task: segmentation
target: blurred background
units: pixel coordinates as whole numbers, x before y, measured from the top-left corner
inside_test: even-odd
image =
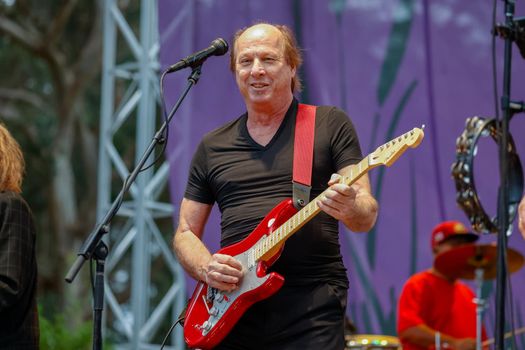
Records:
[[[347,315],[360,333],[395,335],[396,304],[403,284],[410,275],[431,265],[429,234],[434,225],[443,220],[459,220],[469,225],[468,219],[456,203],[456,188],[449,169],[456,158],[455,143],[465,128],[465,120],[473,115],[494,118],[502,89],[503,41],[490,35],[494,20],[503,22],[503,1],[415,0],[131,0],[82,1],[74,0],[0,0],[0,121],[6,124],[23,148],[27,165],[23,194],[34,211],[38,230],[37,238],[42,347],[46,349],[86,349],[91,347],[92,290],[89,271],[95,264],[87,262],[71,285],[63,280],[81,245],[110,207],[124,181],[150,143],[163,118],[159,75],[165,68],[192,53],[209,46],[213,39],[223,36],[230,44],[234,31],[257,21],[287,24],[295,31],[306,61],[300,73],[305,87],[299,98],[304,103],[337,105],[346,111],[356,125],[364,155],[396,136],[424,124],[426,137],[419,149],[410,150],[391,168],[378,168],[371,173],[373,190],[381,208],[378,224],[367,236],[341,231],[341,245],[351,283]],[[156,349],[180,312],[195,283],[186,278],[171,251],[170,242],[191,156],[202,135],[243,112],[243,105],[228,67],[228,56],[210,58],[203,67],[202,77],[170,124],[168,142],[156,148],[147,165],[160,158],[153,166],[142,172],[126,197],[105,238],[111,250],[106,266],[104,337],[107,348]],[[488,216],[496,215],[496,198],[499,181],[497,147],[490,137],[480,139],[474,172],[477,190]],[[510,277],[514,291],[508,299],[508,329],[525,325],[525,274],[521,269]],[[525,100],[525,60],[513,45],[511,99]],[[167,110],[172,108],[187,83],[188,70],[166,76],[164,87]],[[525,118],[521,112],[510,123],[519,156],[525,154]],[[484,319],[490,336],[494,333],[494,281],[486,281],[484,291],[489,303]],[[214,210],[204,237],[213,250],[218,248],[219,214]],[[515,228],[508,245],[525,255],[525,243]],[[180,327],[176,327],[168,342],[172,348],[183,349]],[[516,1],[516,17],[525,15],[524,1]],[[482,242],[494,242],[495,234],[482,236]],[[517,337],[519,348],[525,348],[525,338]]]

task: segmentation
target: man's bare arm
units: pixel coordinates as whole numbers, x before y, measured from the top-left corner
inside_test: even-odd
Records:
[[[206,282],[209,286],[224,290],[233,290],[237,288],[237,284],[242,276],[242,265],[236,260],[230,256],[221,254],[211,254],[201,240],[212,206],[183,198],[181,205],[179,219],[179,224],[173,239],[173,248],[183,268],[195,279]]]
[[[403,340],[422,347],[429,348],[436,343],[436,331],[425,325],[423,324],[408,328],[400,333],[399,336]],[[461,339],[455,338],[446,334],[440,333],[439,336],[441,347],[445,349],[464,350],[474,350],[476,345],[474,338],[463,338]]]

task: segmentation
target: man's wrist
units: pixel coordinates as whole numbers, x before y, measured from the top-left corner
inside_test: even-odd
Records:
[[[203,282],[208,283],[207,272],[207,268],[203,266],[202,266],[198,268],[197,275],[198,279]]]

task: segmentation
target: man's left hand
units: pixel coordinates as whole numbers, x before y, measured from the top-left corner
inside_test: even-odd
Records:
[[[325,191],[325,194],[318,203],[320,209],[335,218],[342,221],[350,220],[352,218],[354,209],[357,192],[357,188],[354,186],[350,186],[340,182],[342,177],[337,174],[332,174],[331,178],[328,184],[331,187]]]

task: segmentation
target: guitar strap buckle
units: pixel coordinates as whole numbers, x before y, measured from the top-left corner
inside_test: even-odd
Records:
[[[310,200],[310,194],[311,186],[308,186],[297,182],[293,182],[293,201],[294,207],[298,210],[299,210],[307,204]]]

